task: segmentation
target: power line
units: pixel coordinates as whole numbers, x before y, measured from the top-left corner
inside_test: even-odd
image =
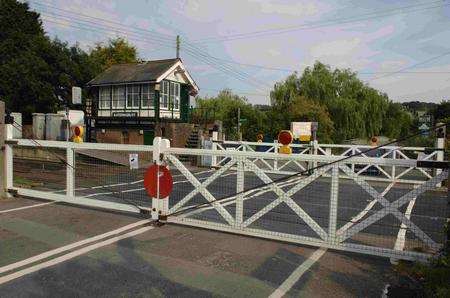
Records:
[[[189,55],[202,62],[206,63],[212,67],[217,69],[223,72],[229,76],[233,78],[237,79],[245,83],[250,84],[259,89],[261,88],[260,83],[256,83],[251,80],[252,79],[243,74],[239,72],[234,71],[228,67],[215,65],[215,62],[204,57],[202,57],[195,53],[187,50]],[[79,26],[72,24],[68,24],[63,22],[59,22],[45,17],[45,21],[50,22],[83,30],[93,30],[99,32],[107,31],[108,29],[103,28],[98,26],[94,28],[88,27],[84,27],[83,24],[79,22],[77,23],[78,25],[82,24],[83,25]],[[129,39],[143,42],[148,43],[147,39],[142,39],[133,37],[134,35],[130,37],[126,37]],[[156,43],[162,45],[160,42],[151,41],[152,43]],[[162,44],[164,47],[169,47],[169,46]],[[67,17],[64,17],[63,20],[67,20]]]
[[[269,67],[258,65],[242,63],[223,59],[212,56],[200,49],[196,46],[186,41],[185,44],[187,54],[197,60],[203,62],[235,79],[239,80],[245,83],[250,84],[259,89],[263,86],[268,86],[266,83],[251,77],[251,75],[243,71],[238,70],[228,65],[220,65],[220,61],[226,62],[232,64],[261,68],[288,71],[293,71],[293,69],[286,69]],[[99,30],[105,31],[112,30],[119,33],[130,35],[129,39],[140,41],[146,43],[152,43],[161,45],[162,47],[173,48],[174,45],[171,46],[167,45],[165,39],[159,38],[155,38],[146,36],[142,39],[142,33],[136,33],[136,31],[132,31],[114,26],[110,26],[71,16],[63,15],[52,12],[44,12],[45,20],[49,22],[57,23],[64,26],[68,26],[84,30],[91,30],[100,32]],[[395,71],[391,72],[361,72],[357,74],[386,74],[385,76],[381,76],[371,80],[374,80],[391,75],[402,73],[419,74],[419,73],[428,74],[441,73],[445,74],[450,72],[412,72],[404,71],[410,68],[415,67],[421,64],[430,62],[427,60],[418,64]],[[74,24],[60,23],[50,19],[48,19],[48,14],[57,19],[69,21],[81,26],[75,26]],[[116,22],[112,22],[104,19],[83,15],[87,18],[104,21],[117,24],[123,26],[122,24]],[[136,28],[140,31],[152,32],[144,29]],[[59,10],[72,13],[73,12],[61,9],[57,9]],[[442,57],[441,55],[433,58],[432,60]]]
[[[221,66],[221,67],[229,69],[236,73],[238,73],[244,76],[245,77],[252,77],[251,75],[241,70],[237,70],[234,68],[228,65],[222,65],[219,60],[198,48],[187,42],[185,42],[185,50],[192,54],[196,54],[199,56],[203,57],[203,59],[207,59],[215,64],[215,66]],[[261,86],[267,87],[266,83],[255,78],[252,78],[252,80]]]
[[[136,36],[140,37],[140,35],[135,34],[123,29],[115,27],[100,24],[92,22],[84,21],[73,17],[51,13],[42,12],[41,14],[45,20],[53,20],[50,18],[54,18],[60,20],[72,22],[78,25],[85,26],[81,29],[89,30],[96,29],[106,31],[110,30],[116,33],[120,33],[125,35]],[[171,47],[168,42],[157,39],[146,37],[145,40],[160,45],[168,47]],[[62,25],[71,26],[73,24],[66,24],[62,23]]]
[[[243,63],[238,62],[219,58],[209,55],[211,58],[216,60],[234,64],[264,69],[277,70],[289,72],[291,71],[295,71],[294,69],[280,68],[271,67],[259,65]],[[357,74],[376,74],[387,73],[421,73],[425,74],[442,73],[450,73],[450,72],[407,72],[395,71],[393,72],[360,72]],[[80,15],[90,19],[98,20],[100,21],[118,25],[123,27],[123,24],[104,19],[83,14],[77,12],[76,16]],[[61,11],[72,14],[76,14],[68,10],[65,10],[51,5],[38,3],[31,1],[36,4],[41,6],[45,6]],[[162,37],[158,37],[156,40],[161,42],[164,41],[172,43],[174,41],[168,38],[173,38],[169,34]],[[48,13],[70,20],[80,20],[80,18],[66,16],[57,14],[50,12],[43,12],[44,15]],[[117,27],[101,25],[117,32],[126,33],[135,32],[137,31],[127,30],[128,31],[121,30],[119,31]],[[149,30],[139,28],[131,27],[134,29],[144,32],[163,36],[163,35]],[[90,23],[98,27],[100,24],[87,20],[81,19],[82,22]],[[411,6],[406,7],[416,7],[416,5]],[[198,47],[194,47],[199,51]],[[442,1],[435,1],[436,3]]]
[[[29,0],[29,2],[33,3],[34,5],[38,5],[38,6],[52,9],[67,13],[73,15],[77,17],[81,16],[90,19],[97,20],[103,22],[112,24],[117,26],[124,27],[124,24],[123,24],[106,19],[80,13],[76,13],[72,11],[59,8],[48,4],[48,2],[46,3],[40,3],[33,0]],[[144,32],[148,34],[154,35],[154,37],[168,42],[172,42],[175,38],[175,35],[169,35],[149,30],[136,27],[126,27],[128,28],[132,28],[139,31]]]
[[[427,63],[438,59],[448,55],[450,55],[450,51],[444,53],[430,58],[425,60],[406,67],[400,69],[391,73],[373,78],[367,81],[369,82],[383,78],[397,74],[408,70]]]
[[[249,83],[259,88],[265,85],[265,83],[251,77],[251,75],[242,71],[237,70],[229,66],[222,65],[222,66],[213,65],[212,59],[216,59],[213,57],[199,49],[197,47],[191,46],[193,48],[198,52],[196,53],[188,50],[188,52],[191,56],[195,56],[196,59],[206,63],[215,68],[218,69],[235,78],[239,77],[240,80],[246,83]],[[112,30],[116,32],[133,36],[137,36],[141,37],[142,35],[138,33],[132,33],[126,29],[118,28],[115,26],[110,26],[87,20],[76,17],[64,15],[59,14],[54,12],[50,12],[50,16],[55,18],[73,22],[78,25],[81,25],[82,27],[78,27],[71,24],[65,24],[61,23],[59,24],[74,27],[87,30],[92,30],[92,24],[95,29],[107,31],[108,30]],[[165,46],[164,40],[145,37],[144,39],[140,38],[133,38],[139,41],[145,42],[149,39],[153,43],[159,44]],[[48,12],[41,12],[46,17],[48,17],[44,19],[47,21],[58,23],[53,20],[49,19],[48,20],[49,14]],[[89,28],[83,27],[89,24]],[[190,46],[187,44],[188,48]],[[208,61],[205,59],[209,59]]]
[[[234,34],[218,37],[212,37],[195,40],[191,42],[198,43],[221,42],[227,41],[260,37],[287,33],[295,31],[314,29],[334,25],[338,25],[374,19],[382,17],[392,16],[406,13],[417,12],[449,5],[449,3],[440,5],[424,7],[403,11],[405,9],[410,8],[414,8],[427,5],[445,2],[445,0],[440,0],[427,3],[418,4],[400,7],[395,9],[379,11],[371,13],[355,15],[351,17],[332,19],[330,20],[313,22],[292,26],[256,31],[244,33]],[[362,18],[360,17],[366,15],[367,17]]]

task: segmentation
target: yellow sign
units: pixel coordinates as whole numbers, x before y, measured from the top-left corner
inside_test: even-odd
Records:
[[[74,136],[73,137],[73,142],[77,143],[81,143],[83,142],[83,138],[82,138],[84,130],[82,126],[75,126],[73,129]]]
[[[291,147],[287,145],[282,145],[284,146],[280,146],[279,151],[280,154],[292,154],[292,149]]]
[[[299,138],[301,141],[306,140],[304,141],[309,141],[311,137],[312,131],[312,122],[291,122],[291,130],[294,136],[294,138]]]

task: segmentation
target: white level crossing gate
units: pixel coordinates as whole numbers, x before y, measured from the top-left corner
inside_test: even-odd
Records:
[[[394,158],[394,154],[400,154],[400,148],[387,148],[383,156],[376,157],[364,156],[353,157],[340,161],[347,154],[300,154],[284,155],[273,152],[260,152],[253,150],[232,150],[171,148],[159,138],[155,138],[154,146],[75,143],[39,141],[39,145],[29,140],[11,140],[6,145],[6,150],[8,189],[17,194],[76,204],[133,212],[148,210],[154,218],[167,215],[168,222],[269,239],[402,259],[425,259],[439,251],[446,239],[444,229],[447,219],[447,190],[439,186],[448,176],[448,169],[441,163],[442,170],[433,170],[426,167],[426,161],[419,161],[410,157]],[[38,189],[31,189],[14,182],[23,179],[20,168],[32,167],[29,161],[24,162],[23,151],[44,150],[40,147],[64,152],[66,176],[58,190],[52,189],[55,179]],[[175,177],[174,189],[168,201],[147,199],[142,183],[143,173],[146,167],[154,161],[168,166]],[[137,170],[83,156],[82,151],[88,149],[97,151],[100,156],[116,154],[138,154],[141,164]],[[203,156],[215,159],[221,164],[215,170],[197,167]],[[278,170],[286,164],[299,166],[301,170],[285,172]],[[268,165],[278,167],[276,171],[268,171]],[[377,176],[373,176],[369,170],[377,169]],[[388,178],[378,179],[387,174]]]

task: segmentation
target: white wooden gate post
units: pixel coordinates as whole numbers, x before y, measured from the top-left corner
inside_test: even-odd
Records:
[[[74,197],[74,192],[75,186],[74,188],[75,182],[75,152],[73,148],[67,148],[66,151],[66,195],[69,199]]]
[[[13,148],[11,144],[4,143],[13,136],[8,133],[8,128],[9,124],[5,124],[5,103],[2,101],[0,101],[0,146],[3,151],[0,154],[0,188],[0,197],[9,197],[12,195],[7,191],[13,187]]]
[[[160,176],[158,171],[157,178],[157,198],[152,198],[152,209],[151,216],[153,220],[157,220],[159,217],[159,215],[166,215],[168,211],[168,201],[169,197],[159,198],[159,178]],[[153,160],[156,165],[162,165],[163,161],[162,156],[167,149],[170,148],[170,141],[166,139],[162,139],[161,137],[155,137],[153,141]]]

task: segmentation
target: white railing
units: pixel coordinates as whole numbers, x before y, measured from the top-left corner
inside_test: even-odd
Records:
[[[5,145],[7,188],[19,195],[129,212],[141,212],[135,206],[122,202],[95,199],[87,196],[77,196],[75,191],[76,151],[86,149],[143,152],[151,152],[154,163],[166,164],[173,170],[178,171],[185,180],[177,181],[169,198],[151,200],[151,208],[141,207],[150,213],[152,218],[157,219],[162,215],[168,215],[169,222],[277,240],[402,259],[427,259],[442,247],[442,242],[434,235],[443,233],[443,227],[437,224],[426,229],[414,215],[408,214],[401,209],[407,204],[424,201],[422,195],[429,190],[434,190],[448,175],[447,169],[433,176],[429,175],[412,189],[386,198],[387,193],[396,186],[398,174],[386,184],[369,184],[370,179],[354,169],[370,166],[381,169],[389,175],[384,168],[411,169],[425,170],[418,167],[418,160],[408,158],[388,158],[395,153],[401,155],[399,148],[386,148],[390,152],[382,158],[363,156],[352,157],[340,162],[342,155],[320,154],[297,154],[285,155],[274,152],[258,152],[254,150],[235,150],[170,148],[169,141],[155,137],[154,146],[58,142],[52,141],[8,140]],[[66,150],[66,174],[65,189],[61,192],[29,189],[13,185],[13,160],[15,146],[57,148]],[[390,229],[407,230],[411,235],[403,236],[401,243],[415,241],[420,243],[423,252],[405,249],[389,234],[382,230],[373,232],[366,230],[374,227],[391,215],[396,221]],[[200,178],[194,170],[178,158],[187,155],[197,157],[208,156],[222,160],[219,169],[210,171],[208,176]],[[297,175],[278,182],[267,170],[267,165],[282,167],[288,163],[306,168],[311,165],[321,166],[305,175]],[[342,186],[349,187],[350,182],[356,193],[340,194]],[[261,185],[249,187],[248,180],[261,181]],[[316,197],[319,202],[311,202],[305,205],[303,200]],[[343,207],[350,197],[356,206]],[[430,206],[431,214],[443,209],[437,206]],[[362,189],[367,197],[361,197],[355,189]],[[199,196],[204,199],[203,205],[197,205]],[[351,210],[351,216],[343,216],[342,212]],[[384,191],[378,191],[375,187],[383,186]],[[231,190],[233,195],[224,195]],[[299,229],[300,222],[305,228]],[[243,148],[249,144],[239,144]],[[327,151],[322,147],[318,151]],[[284,209],[278,210],[282,205]]]
[[[410,214],[404,213],[401,208],[426,192],[435,189],[440,182],[447,178],[448,172],[443,172],[425,181],[418,186],[394,199],[385,197],[390,190],[396,187],[394,183],[384,184],[384,191],[379,191],[362,176],[352,170],[352,165],[363,164],[377,166],[395,166],[403,168],[417,168],[417,160],[363,157],[352,157],[340,163],[342,156],[298,154],[287,155],[263,152],[232,150],[227,151],[214,150],[169,148],[164,155],[172,166],[179,170],[193,186],[189,194],[170,206],[168,214],[187,212],[175,217],[169,217],[169,221],[177,223],[235,233],[285,241],[401,259],[425,259],[442,247],[442,243],[430,236],[430,231],[413,221]],[[306,176],[291,177],[285,181],[276,182],[262,167],[265,163],[255,163],[256,159],[268,162],[283,162],[316,163],[322,166]],[[179,160],[177,156],[186,154],[197,156],[207,155],[226,158],[222,166],[206,180],[202,182]],[[386,219],[391,214],[398,222],[393,229],[408,230],[414,236],[409,236],[409,240],[413,238],[418,239],[425,248],[423,253],[410,250],[403,250],[403,245],[397,245],[394,237],[383,231],[367,232],[367,228],[377,227],[377,222]],[[339,197],[340,183],[348,186],[351,181],[356,189],[361,188],[371,200],[345,222],[338,218],[341,210],[339,201],[348,199],[352,194],[345,194],[343,198]],[[296,196],[302,192],[304,196],[314,197],[315,193],[306,188],[312,184],[323,180],[330,181],[327,202],[323,208],[328,209],[319,215],[313,209],[308,212]],[[282,217],[292,217],[292,213],[300,220],[305,223],[311,232],[307,235],[298,234],[282,227],[278,230],[272,230],[260,221],[276,222],[281,212],[274,209],[284,203],[291,212],[286,211]],[[230,185],[224,181],[224,187],[232,187],[236,189],[236,194],[232,196],[220,196],[207,189],[230,171],[235,173],[236,179],[235,185]],[[246,187],[245,181],[252,175],[264,182],[261,186],[245,191]],[[200,193],[205,199],[206,206],[199,209],[191,210],[195,204],[189,202]],[[433,227],[433,233],[443,233],[443,225]],[[273,200],[264,197],[268,192],[277,195]],[[318,222],[325,215],[328,221],[327,226]],[[260,205],[259,200],[267,200],[267,205]],[[317,186],[317,193],[324,191],[322,186]],[[386,246],[384,242],[392,241],[392,247]],[[364,198],[355,197],[355,203]],[[216,211],[215,216],[211,217],[211,211]],[[408,238],[399,241],[408,242]],[[378,204],[382,209],[376,210]],[[355,236],[358,240],[355,244]]]
[[[360,164],[353,163],[351,166],[352,170],[358,175],[363,175],[371,172],[377,174],[372,176],[366,176],[365,179],[377,181],[420,184],[433,177],[433,173],[417,167],[399,167],[393,164],[383,167],[365,162]],[[290,144],[294,155],[314,155],[337,156],[344,157],[357,154],[361,157],[370,157],[371,154],[364,154],[363,152],[373,147],[369,145],[327,144],[318,144],[316,141],[309,144]],[[443,161],[444,156],[443,153],[443,143],[440,143],[442,148],[436,148],[431,152],[425,153],[427,148],[421,147],[383,146],[381,150],[377,150],[378,154],[377,158],[387,159],[408,160],[428,160]],[[262,142],[214,141],[211,149],[221,151],[239,151],[248,152],[279,153],[280,144],[275,141],[271,143]],[[269,162],[257,157],[252,162],[260,165],[262,170],[268,173],[291,174],[302,172],[317,166],[317,162],[310,162],[288,161],[281,163],[276,160]],[[220,167],[228,158],[225,156],[216,155],[211,158],[211,166]]]

